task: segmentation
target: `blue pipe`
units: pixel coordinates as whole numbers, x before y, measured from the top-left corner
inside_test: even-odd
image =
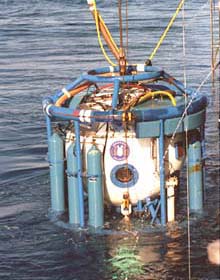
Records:
[[[48,142],[49,140],[52,135],[52,127],[50,118],[47,114],[46,117],[46,122],[47,134]]]
[[[149,210],[152,217],[151,222],[152,225],[155,221],[158,224],[160,224],[160,222],[158,218],[157,217],[158,210],[161,204],[161,202],[156,199],[152,201],[151,201],[150,197],[147,197],[146,199],[146,203],[145,208],[146,206]],[[154,208],[156,205],[156,209]]]
[[[133,75],[121,76],[113,77],[115,76],[110,77],[100,76],[96,76],[85,74],[84,74],[81,76],[83,79],[84,80],[95,83],[112,83],[117,79],[121,81],[122,82],[128,83],[129,82],[137,82],[143,80],[160,78],[163,74],[163,71],[158,71],[159,72],[140,73],[142,74]]]
[[[65,87],[67,91],[69,91],[73,89],[79,85],[83,82],[89,81],[95,83],[113,83],[115,79],[118,79],[122,81],[120,82],[135,82],[143,80],[153,79],[163,77],[169,80],[169,79],[172,80],[172,84],[182,91],[183,92],[187,92],[185,93],[190,94],[191,92],[190,90],[186,90],[183,84],[179,81],[175,79],[168,74],[162,70],[156,67],[150,66],[145,66],[144,69],[144,73],[140,73],[135,75],[126,75],[122,77],[119,76],[115,77],[114,76],[110,77],[97,76],[95,75],[103,74],[111,72],[111,70],[109,67],[105,67],[92,70],[85,74],[83,74],[78,78],[74,81]],[[54,104],[63,94],[62,90],[57,92],[54,96],[50,96],[50,100],[51,98]],[[130,72],[128,73],[132,73],[132,71],[137,71],[137,65],[129,65],[126,70]],[[119,71],[119,67],[114,67],[113,69],[113,73],[115,73]]]
[[[118,73],[120,69],[119,68],[118,66],[114,67],[105,67],[93,69],[89,71],[88,72],[89,75],[93,75],[109,73]],[[158,68],[159,67],[149,66],[144,66],[144,72],[155,72],[162,71],[162,69]],[[126,73],[127,72],[137,71],[138,65],[129,65],[128,64]]]
[[[205,163],[206,158],[206,154],[205,137],[205,127],[203,124],[200,129],[201,139],[201,149],[202,165],[202,171],[203,179],[202,177],[203,183],[203,198],[204,202],[206,198],[206,192],[205,188],[206,184],[205,185],[206,180]]]
[[[159,153],[160,171],[160,191],[161,209],[161,224],[164,225],[166,224],[166,200],[165,181],[165,177],[164,158],[164,123],[162,119],[160,122],[160,128],[159,147]]]
[[[173,84],[179,89],[183,92],[186,92],[186,89],[183,83],[177,80],[173,77],[168,74],[169,73],[163,72],[163,76],[164,78],[169,80],[172,81],[172,85]]]
[[[107,77],[109,76],[97,76],[85,74],[82,74],[82,76],[83,80],[95,83],[114,83],[115,80],[119,80],[122,82],[128,83],[129,82],[137,82],[143,80],[160,78],[162,76],[163,72],[164,71],[159,71],[157,72],[143,73],[134,75],[120,76],[116,76],[118,77],[113,76]]]
[[[69,84],[65,87],[67,91],[69,91],[73,89],[79,85],[83,82],[88,81],[96,83],[98,82],[105,83],[114,82],[115,77],[108,77],[94,76],[94,74],[100,74],[109,73],[110,69],[109,67],[102,67],[104,68],[100,68],[93,70],[92,70],[85,74],[83,74],[78,78],[76,80]],[[145,66],[145,72],[147,73],[143,73],[135,75],[127,75],[123,77],[116,77],[122,81],[129,82],[133,82],[141,80],[156,78],[158,78],[165,72],[156,67]],[[62,90],[57,92],[56,92],[54,96],[50,96],[54,104],[63,94]],[[137,66],[128,66],[133,70],[131,71],[136,71]],[[115,67],[113,73],[119,71],[119,67]]]
[[[69,91],[73,89],[79,85],[84,81],[84,79],[81,75],[80,77],[76,79],[73,83],[69,84],[64,88],[68,91]],[[51,98],[54,104],[63,94],[62,90],[60,91],[59,91],[53,96],[51,96]]]
[[[81,154],[80,135],[80,126],[78,121],[74,121],[75,133],[76,140],[75,143],[76,147],[77,165],[77,178],[79,191],[79,195],[80,215],[80,226],[83,227],[84,227],[85,224],[84,219],[84,205],[83,190],[82,171],[82,163]]]
[[[112,100],[112,108],[115,109],[116,109],[118,102],[118,96],[120,88],[120,81],[119,79],[115,79],[114,82],[114,90]]]
[[[135,108],[131,111],[135,118],[136,122],[153,121],[163,119],[163,120],[171,118],[181,117],[185,109],[185,104],[180,104],[179,106],[175,106],[169,107],[150,109],[152,108],[143,109],[145,108],[139,109]],[[49,115],[62,120],[70,120],[79,121],[80,110],[75,110],[70,108],[60,107],[50,104],[49,103],[47,111]],[[92,110],[90,117],[91,123],[98,122],[103,122],[122,121],[122,117],[123,111],[114,111],[113,115],[112,110],[104,111],[100,111]],[[204,96],[198,96],[192,103],[188,110],[187,114],[193,114],[198,112],[202,110],[206,107],[207,103],[207,98]]]
[[[137,211],[141,211],[139,212],[143,211],[142,202],[141,200],[138,200],[137,205]]]

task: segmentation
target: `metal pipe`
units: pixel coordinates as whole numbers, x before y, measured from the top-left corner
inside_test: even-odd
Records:
[[[160,171],[160,191],[161,209],[161,224],[164,225],[166,224],[166,198],[165,181],[165,177],[164,158],[164,124],[163,120],[160,120],[160,128],[159,147],[159,153]]]
[[[47,134],[48,142],[52,134],[52,129],[51,120],[49,116],[47,114],[46,117],[46,122]]]
[[[152,218],[151,220],[151,224],[154,224],[156,222],[158,224],[160,224],[160,222],[157,216],[159,207],[161,206],[161,202],[157,199],[156,199],[152,201],[150,197],[147,197],[146,200],[146,205],[150,212]],[[156,208],[156,209],[154,208],[155,206]]]
[[[98,122],[103,122],[122,121],[123,112],[115,109],[112,113],[112,109],[104,111],[92,110],[81,110],[55,106],[52,104],[48,104],[46,110],[48,115],[54,117],[58,118],[61,120],[71,120],[85,122],[92,122],[90,123]],[[182,103],[178,105],[170,107],[168,111],[167,108],[162,108],[157,109],[153,108],[148,108],[140,110],[134,110],[133,112],[136,122],[145,121],[151,121],[163,119],[174,118],[182,116],[186,106]],[[207,97],[201,95],[194,99],[191,105],[188,109],[188,115],[196,113],[206,108],[207,102]],[[116,106],[117,99],[115,94],[115,99],[113,105]]]
[[[139,64],[135,65],[127,65],[127,69],[125,69],[129,72],[134,72],[138,71],[145,72],[163,72],[163,73],[165,72],[161,70],[163,69],[153,66],[145,66],[145,64]],[[117,73],[120,71],[119,66],[111,67],[113,66],[107,66],[109,67],[105,67],[93,69],[88,71],[87,74],[90,75],[106,74]]]
[[[143,212],[142,201],[140,200],[138,200],[137,205],[137,211],[141,212],[142,210]]]
[[[207,185],[205,184],[206,178],[206,174],[205,170],[206,170],[205,166],[206,154],[205,137],[205,125],[203,124],[200,129],[201,141],[201,151],[202,167],[202,173],[203,179],[202,177],[203,183],[203,200],[205,200],[206,192],[205,186]]]
[[[112,100],[112,108],[115,109],[116,109],[118,101],[118,95],[120,87],[120,81],[119,79],[115,79],[114,82],[114,90]]]
[[[65,88],[68,92],[69,91],[75,88],[81,84],[84,80],[85,79],[81,76],[75,80],[71,83],[66,86]],[[63,90],[62,90],[58,92],[53,96],[52,95],[52,99],[54,103],[63,95]]]
[[[120,80],[122,82],[137,82],[143,80],[151,79],[155,79],[159,78],[163,75],[163,71],[158,71],[159,72],[140,73],[142,74],[132,75],[126,75],[122,77],[118,76],[119,77],[111,76],[99,76],[84,74],[82,76],[83,79],[93,83],[112,83],[116,80]]]

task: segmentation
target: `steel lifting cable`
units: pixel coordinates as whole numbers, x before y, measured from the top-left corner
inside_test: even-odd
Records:
[[[120,0],[118,0],[118,7],[119,25],[120,43],[120,53],[123,49],[123,32],[122,15],[122,1]],[[123,117],[124,115],[123,125],[125,141],[126,144],[126,150],[127,149],[128,146],[128,122],[126,116],[126,112],[124,112]],[[129,173],[128,160],[127,150],[125,151],[126,157],[125,164],[125,168],[126,176],[128,178],[129,177]],[[129,200],[129,191],[128,182],[126,182],[126,192],[128,195],[128,202]]]
[[[156,46],[151,54],[149,58],[149,60],[152,60],[154,57],[157,51],[165,38],[167,34],[174,22],[185,1],[186,0],[181,0],[173,16],[167,26],[165,30],[159,40]]]
[[[119,21],[119,25],[120,41],[120,48],[123,49],[123,31],[122,16],[122,1],[120,0],[118,0],[118,7]]]
[[[214,8],[214,12],[216,7],[218,9],[217,13],[218,11],[218,22],[219,34],[217,39],[216,48],[214,54],[214,64],[213,66],[215,71],[216,67],[217,69],[216,64],[220,62],[217,62],[218,56],[220,52],[220,0],[219,0],[215,8],[215,5]],[[213,16],[213,26],[214,24],[214,14]]]
[[[191,278],[191,237],[190,220],[190,216],[189,197],[189,180],[188,176],[189,172],[189,168],[188,147],[188,129],[186,126],[185,141],[186,152],[187,170],[187,182],[186,186],[187,200],[187,236],[188,256],[188,279],[190,280]],[[183,61],[183,74],[184,84],[185,90],[187,86],[186,69],[186,44],[185,25],[185,6],[183,3],[182,12],[182,41]],[[187,95],[185,95],[185,109],[187,106]],[[187,110],[186,112],[186,117],[187,115]]]
[[[128,60],[128,0],[126,0],[126,56]]]
[[[123,34],[123,30],[122,11],[122,0],[118,0],[118,6],[119,24],[120,43],[120,55],[126,55],[122,53],[124,53]],[[129,117],[127,119],[127,111],[125,110],[124,114],[123,112],[124,118],[123,122],[124,132],[126,134],[124,134],[126,146],[126,150],[128,146],[128,130],[129,120],[130,122]],[[129,176],[129,167],[127,150],[125,151],[126,157],[125,164],[127,179]],[[127,39],[128,37],[128,26],[127,22],[128,8],[128,3],[126,0],[126,31]],[[128,182],[126,182],[126,192],[124,192],[128,194],[128,204],[129,202],[129,191]],[[128,39],[127,40],[126,45],[127,43],[127,50],[128,48]],[[120,60],[119,62],[119,68],[120,66]]]
[[[213,11],[213,0],[210,0],[210,24],[211,40],[211,61],[212,77],[212,82],[214,83],[215,76],[214,65],[214,35],[213,30],[214,26]]]

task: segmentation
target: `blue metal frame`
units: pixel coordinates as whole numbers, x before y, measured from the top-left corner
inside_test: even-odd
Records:
[[[116,109],[118,101],[118,95],[120,87],[120,81],[119,79],[115,79],[114,82],[114,89],[112,101],[112,108],[115,109]]]
[[[159,210],[161,206],[161,200],[157,199],[151,200],[148,196],[146,199],[145,209],[148,209],[150,212],[152,218],[151,220],[151,224],[157,223],[155,224],[161,224],[161,223],[158,217],[157,217]]]
[[[207,103],[207,98],[198,93],[193,91],[190,89],[185,89],[183,84],[172,77],[162,70],[155,67],[145,66],[145,72],[140,74],[120,76],[101,76],[101,74],[110,73],[110,68],[108,67],[96,69],[82,75],[72,83],[66,86],[65,90],[69,91],[75,88],[84,82],[97,83],[109,83],[114,84],[114,90],[112,98],[112,109],[104,111],[91,110],[90,119],[91,123],[100,122],[121,122],[122,118],[123,112],[119,110],[115,110],[117,107],[119,90],[120,88],[120,83],[132,83],[140,81],[166,79],[167,84],[170,89],[175,87],[177,92],[180,91],[181,95],[186,94],[192,99],[192,103],[187,110],[187,114],[193,114],[200,111],[206,107]],[[131,109],[131,111],[135,118],[136,122],[142,122],[181,117],[185,109],[185,104],[184,102],[176,106],[170,106],[168,111],[167,107],[159,108],[145,108],[139,107]],[[55,106],[56,101],[64,94],[62,90],[51,96],[44,99],[43,103],[43,107],[46,114],[51,117],[57,118],[60,120],[68,120],[79,121],[80,117],[80,110],[73,108],[59,107]],[[131,72],[137,70],[137,66],[128,66],[127,68]],[[117,72],[119,68],[115,67],[113,72]],[[168,84],[172,82],[172,87]]]
[[[203,199],[205,202],[206,196],[205,188],[206,184],[205,183],[206,179],[205,166],[206,154],[205,137],[205,127],[203,124],[200,129],[201,139],[201,147],[202,151],[201,149],[202,155],[202,171],[203,179],[202,177],[203,183],[202,181],[203,185]]]
[[[47,135],[47,139],[49,140],[52,135],[52,129],[50,117],[47,115],[46,116],[46,121]]]
[[[49,141],[53,135],[51,122],[54,120],[69,120],[74,122],[75,132],[75,140],[77,168],[76,172],[78,192],[76,198],[78,195],[79,211],[78,215],[81,228],[85,226],[84,207],[84,193],[83,189],[81,147],[80,140],[80,123],[85,122],[97,123],[102,122],[111,122],[120,125],[123,121],[124,110],[117,110],[119,92],[122,83],[135,83],[141,81],[151,83],[158,80],[158,87],[161,80],[167,83],[166,87],[173,91],[176,91],[178,97],[186,94],[191,103],[187,111],[188,116],[204,110],[207,105],[207,98],[199,93],[189,89],[185,89],[184,85],[159,68],[150,66],[128,65],[124,76],[112,75],[112,73],[119,73],[119,67],[106,67],[95,69],[83,74],[77,79],[70,84],[66,86],[64,90],[59,91],[53,96],[48,97],[43,100],[43,108],[46,115],[46,121],[48,142],[51,147]],[[154,137],[159,137],[160,183],[160,199],[150,200],[150,198],[146,198],[145,208],[149,209],[152,217],[151,223],[160,223],[165,226],[167,220],[165,178],[164,149],[164,120],[181,117],[185,111],[185,102],[180,103],[176,106],[153,108],[145,107],[141,105],[135,107],[130,110],[136,123],[159,121],[160,128],[158,124],[158,135]],[[68,91],[70,91],[86,82],[93,83],[112,84],[114,87],[113,91],[111,109],[103,111],[93,110],[83,110],[77,109],[82,97],[78,98],[73,104],[68,107],[59,107],[55,105],[56,101]],[[135,185],[138,179],[138,172],[133,166],[129,165],[134,173],[134,179],[127,183],[116,181],[115,172],[124,165],[118,165],[112,170],[111,179],[114,184],[119,187],[131,187]],[[200,130],[202,137],[202,156],[204,160],[205,151],[204,136],[204,126],[200,126]],[[142,201],[137,201],[137,211],[143,211]],[[141,73],[132,74],[139,71],[139,69],[143,69]],[[52,177],[56,166],[51,170]],[[86,94],[90,95],[93,91],[89,90]],[[55,178],[52,178],[51,187],[54,183]],[[51,157],[55,156],[55,153],[49,156],[52,164]],[[160,222],[158,216],[159,208],[160,210]],[[201,199],[195,202],[201,203]],[[64,204],[61,208],[64,210]],[[69,173],[69,177],[73,176]]]
[[[162,119],[164,120],[178,117],[182,116],[185,109],[185,105],[183,104],[178,105],[180,106],[170,107],[168,111],[167,107],[151,109],[152,108],[143,108],[135,109],[131,110],[136,122],[140,122],[153,121]],[[109,110],[104,111],[100,111],[92,110],[90,114],[90,119],[91,123],[100,122],[122,122],[123,111]],[[49,115],[59,119],[60,120],[68,120],[79,121],[80,117],[80,110],[67,108],[63,107],[58,107],[52,104],[49,105],[48,110]],[[188,115],[193,114],[202,110],[206,107],[207,103],[207,98],[204,96],[197,96],[192,103],[188,110]],[[115,106],[116,101],[112,104]]]

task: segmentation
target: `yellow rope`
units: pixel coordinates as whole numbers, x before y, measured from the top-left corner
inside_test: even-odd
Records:
[[[175,99],[172,95],[172,94],[166,91],[159,90],[157,91],[147,93],[142,97],[139,99],[138,104],[143,102],[150,98],[155,96],[156,95],[163,95],[168,97],[171,101],[173,106],[176,106],[176,101]]]
[[[113,66],[117,66],[116,64],[111,61],[111,59],[110,59],[105,51],[104,46],[103,48],[103,44],[102,42],[100,33],[98,20],[101,19],[99,20],[103,21],[99,15],[99,14],[96,7],[96,1],[94,0],[94,4],[95,20],[97,33],[98,39],[99,44],[105,58],[109,63],[109,64]],[[113,40],[111,36],[110,35],[111,40]],[[110,34],[110,33],[111,32],[107,33]]]
[[[156,53],[166,36],[168,32],[176,18],[185,1],[186,0],[181,0],[174,14],[166,28],[158,42],[156,46],[151,54],[149,59],[152,60],[154,57]]]

